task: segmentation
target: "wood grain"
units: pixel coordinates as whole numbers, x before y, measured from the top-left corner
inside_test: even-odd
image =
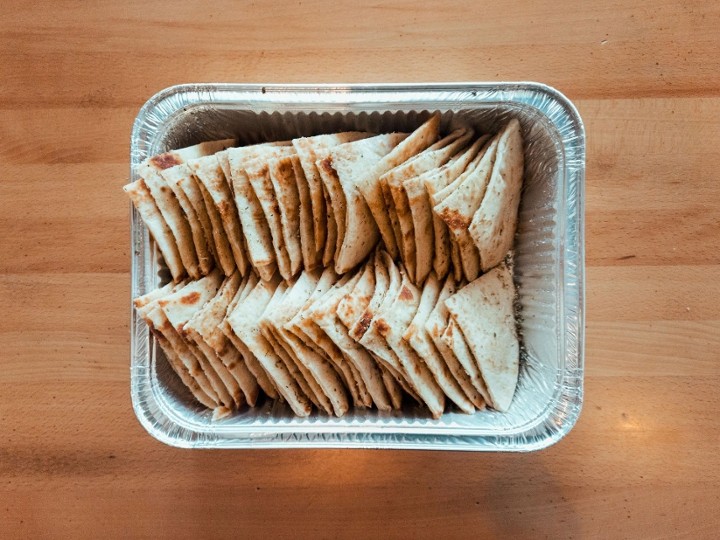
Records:
[[[669,536],[715,538],[720,530],[720,396],[720,175],[717,164],[720,159],[720,4],[711,2],[531,2],[499,3],[406,1],[368,3],[360,8],[349,2],[88,2],[5,2],[0,28],[0,368],[0,537],[43,537],[446,537],[635,538]],[[569,436],[550,450],[528,455],[370,451],[184,451],[166,447],[147,435],[134,417],[129,394],[129,206],[120,188],[127,177],[130,129],[138,109],[151,94],[171,84],[198,81],[275,82],[407,82],[464,80],[535,80],[554,85],[574,100],[586,124],[588,153],[586,195],[587,298],[586,397],[581,419]]]

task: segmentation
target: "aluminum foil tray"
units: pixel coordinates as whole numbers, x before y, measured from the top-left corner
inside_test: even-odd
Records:
[[[509,412],[482,411],[473,415],[452,412],[435,421],[424,411],[413,408],[383,414],[375,410],[351,411],[341,419],[317,413],[308,418],[295,418],[285,404],[268,402],[216,423],[211,420],[211,412],[194,405],[190,395],[170,368],[143,321],[131,310],[131,389],[133,406],[142,425],[156,438],[170,445],[192,448],[287,448],[310,447],[380,448],[503,451],[530,451],[548,447],[568,433],[579,417],[583,394],[584,312],[584,201],[585,139],[583,125],[575,108],[559,91],[537,83],[460,83],[420,85],[285,85],[197,84],[174,86],[158,93],[141,108],[133,126],[130,157],[132,182],[137,179],[136,167],[146,156],[208,140],[236,137],[242,145],[343,130],[412,131],[433,111],[441,111],[443,131],[468,125],[480,132],[495,131],[512,117],[520,119],[526,144],[526,170],[515,248],[515,278],[519,294],[518,318],[521,337],[521,360],[519,384]],[[169,274],[137,213],[132,209],[132,296],[141,295],[169,280]]]

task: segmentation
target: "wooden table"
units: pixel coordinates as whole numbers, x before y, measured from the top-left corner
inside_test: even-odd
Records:
[[[143,2],[3,2],[0,20],[0,423],[0,537],[182,536],[187,537],[539,537],[562,538],[716,537],[720,531],[720,113],[720,5],[716,2],[586,2],[453,3],[443,7],[427,1],[379,2],[358,10],[351,2]],[[129,203],[120,188],[127,178],[130,128],[140,105],[153,93],[171,84],[198,81],[269,82],[402,82],[537,80],[557,87],[578,105],[587,129],[587,310],[586,399],[581,419],[569,436],[553,448],[529,455],[376,451],[185,451],[166,447],[144,432],[131,410],[129,390]]]

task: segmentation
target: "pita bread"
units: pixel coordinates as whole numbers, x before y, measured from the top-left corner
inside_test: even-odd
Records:
[[[385,391],[384,385],[380,380],[381,375],[374,361],[364,349],[358,346],[348,333],[346,327],[341,324],[336,314],[337,306],[343,297],[351,291],[360,277],[359,273],[352,276],[346,275],[329,290],[304,310],[305,316],[299,323],[304,331],[309,331],[312,325],[317,325],[336,345],[344,354],[346,359],[353,364],[360,375],[377,407],[381,410],[387,410],[391,404]]]
[[[403,184],[411,214],[415,240],[415,275],[416,283],[423,283],[433,268],[433,260],[437,259],[448,263],[447,255],[444,251],[435,258],[435,238],[433,224],[433,215],[426,189],[421,179],[423,175],[406,180]],[[440,243],[441,251],[446,248],[445,243]],[[447,269],[438,264],[440,270],[447,272]]]
[[[382,411],[388,411],[393,408],[400,409],[402,398],[401,389],[397,382],[390,376],[390,382],[386,381],[386,373],[383,369],[364,348],[356,345],[343,351],[345,355],[357,371],[365,384],[375,406]],[[343,328],[345,331],[344,337],[349,338],[347,335],[347,330]]]
[[[500,263],[512,246],[516,230],[518,209],[523,179],[524,160],[523,145],[519,122],[514,118],[501,133],[497,151],[497,155],[489,183],[484,198],[469,227],[469,233],[478,248],[483,271],[486,271]]]
[[[414,201],[417,207],[416,212],[420,212],[425,220],[432,215],[434,247],[433,267],[439,279],[443,279],[447,274],[450,268],[451,256],[451,249],[449,233],[443,221],[432,212],[433,203],[432,198],[435,194],[462,175],[474,162],[479,152],[489,137],[485,135],[477,139],[470,148],[459,153],[443,166],[435,170],[424,173],[415,180],[405,183],[406,192],[412,191],[413,181],[423,185],[425,189],[424,194],[421,190],[420,186],[416,186],[416,193],[420,191],[419,200]],[[419,254],[427,251],[419,250]]]
[[[242,391],[246,402],[253,407],[257,400],[259,389],[257,382],[248,369],[242,356],[222,331],[220,327],[225,318],[228,307],[240,287],[241,277],[237,272],[224,282],[216,296],[211,300],[199,311],[193,317],[185,326],[185,331],[191,331],[195,341],[203,340],[214,352],[223,363]]]
[[[372,319],[380,307],[390,286],[390,279],[387,264],[390,256],[383,250],[378,248],[373,257],[367,264],[358,274],[358,281],[364,278],[370,283],[372,283],[372,292],[370,300],[353,323],[348,317],[346,324],[349,334],[353,340],[359,342],[369,328]],[[372,279],[364,274],[372,265]],[[347,294],[353,290],[351,289]]]
[[[318,328],[319,334],[319,338],[317,347],[318,353],[323,355],[330,360],[343,380],[345,385],[349,390],[353,399],[354,406],[361,408],[370,408],[373,404],[373,399],[360,372],[356,367],[354,361],[348,360],[348,356],[340,350],[328,336]]]
[[[379,236],[375,220],[357,186],[368,170],[372,169],[400,143],[406,136],[398,134],[388,134],[368,138],[334,147],[330,150],[328,159],[317,165],[325,173],[325,177],[333,179],[325,185],[335,185],[340,190],[332,201],[338,224],[338,235],[335,268],[336,272],[343,273],[353,268],[366,258],[379,240]]]
[[[328,338],[327,341],[331,346],[333,350],[337,350],[340,354],[338,358],[345,360],[339,364],[350,372],[352,376],[347,376],[347,386],[353,389],[351,393],[357,390],[357,396],[353,398],[355,406],[359,408],[370,408],[373,404],[372,396],[368,390],[364,380],[360,372],[356,367],[354,363],[345,359],[346,357]]]
[[[278,392],[273,381],[252,352],[247,347],[232,331],[227,337],[238,352],[251,376],[253,377],[259,387],[269,398],[282,400],[282,396]],[[251,405],[254,405],[246,393],[246,398]],[[251,387],[252,383],[248,381],[248,386]]]
[[[240,155],[244,156],[247,158],[257,152],[262,152],[269,148],[283,146],[289,146],[291,141],[279,141],[277,142],[271,142],[241,147]],[[223,171],[227,185],[231,193],[233,193],[232,174],[228,153],[229,149],[227,149],[215,154]]]
[[[276,277],[268,282],[260,280],[254,289],[238,304],[233,312],[228,314],[227,319],[233,331],[254,355],[274,382],[276,388],[289,404],[295,414],[302,417],[308,416],[311,411],[310,402],[276,351],[261,333],[257,322],[270,301],[280,279]]]
[[[172,233],[184,266],[190,276],[197,280],[200,274],[190,226],[180,205],[174,193],[160,173],[166,169],[185,162],[193,158],[212,154],[235,143],[234,139],[207,142],[193,146],[160,154],[147,159],[140,164],[137,172],[144,180],[160,212]]]
[[[488,404],[492,404],[486,385],[469,349],[466,341],[455,320],[451,317],[443,334],[442,339],[449,348],[471,378],[473,385],[483,397]]]
[[[174,179],[175,185],[175,190],[182,192],[190,203],[202,226],[208,247],[216,264],[219,258],[215,247],[215,243],[213,235],[213,229],[202,192],[199,186],[199,182],[186,164],[178,165],[178,171]],[[183,170],[185,167],[187,171]],[[173,169],[166,169],[169,171]]]
[[[420,402],[418,398],[418,392],[411,377],[406,372],[404,367],[396,352],[389,344],[385,336],[387,323],[381,316],[391,308],[401,288],[401,273],[387,253],[383,251],[380,255],[381,261],[378,266],[387,268],[388,281],[381,275],[383,271],[376,267],[376,289],[370,304],[352,330],[350,335],[354,337],[362,333],[358,342],[384,363],[389,372],[397,377],[397,381],[409,394]],[[386,282],[388,287],[383,290]]]
[[[170,283],[143,296],[136,298],[133,302],[138,313],[148,325],[160,347],[164,352],[170,366],[178,375],[183,383],[200,403],[211,409],[218,407],[217,397],[195,358],[177,334],[158,306],[157,301],[180,287],[176,284]],[[172,334],[173,343],[164,334]],[[202,389],[207,387],[207,391]]]
[[[465,413],[472,414],[475,410],[473,403],[468,399],[463,390],[453,376],[429,337],[425,328],[425,324],[431,312],[435,306],[440,293],[440,287],[436,275],[432,272],[424,285],[416,314],[403,336],[403,337],[426,363],[428,368],[432,373],[439,386],[448,397]]]
[[[159,249],[175,281],[179,281],[186,273],[175,241],[171,231],[158,209],[152,196],[144,181],[141,179],[126,185],[122,188],[128,195]]]
[[[515,289],[512,277],[512,273],[507,264],[503,263],[460,290],[444,302],[452,319],[457,325],[478,365],[490,396],[490,401],[496,410],[507,411],[511,403],[517,382],[519,367],[519,345],[513,308]]]
[[[215,263],[214,254],[214,247],[208,218],[208,228],[207,235],[202,223],[190,200],[185,192],[178,184],[184,178],[192,177],[192,172],[187,164],[181,164],[159,172],[167,184],[171,188],[177,199],[186,217],[190,227],[195,250],[197,257],[199,270],[201,275],[207,275],[213,268]]]
[[[326,207],[327,219],[333,221],[328,221],[328,225],[332,227],[335,242],[331,242],[326,238],[326,248],[323,254],[323,264],[326,266],[336,259],[339,254],[340,248],[345,232],[345,218],[347,210],[345,197],[342,191],[342,187],[335,171],[332,167],[331,160],[326,153],[321,153],[322,159],[318,159],[315,164],[321,178]]]
[[[265,336],[273,345],[303,390],[317,408],[331,415],[333,411],[332,405],[313,375],[296,355],[290,345],[276,330],[273,324],[268,320],[270,315],[282,304],[289,288],[288,283],[281,283],[276,290],[274,295],[260,319],[259,323],[261,330]]]
[[[307,311],[314,303],[322,298],[341,278],[336,274],[332,268],[325,268],[322,272],[312,293],[300,310],[296,314],[285,326],[287,329],[301,327],[303,322],[309,319]]]
[[[367,389],[364,382],[352,363],[348,362],[342,352],[319,326],[309,318],[308,313],[309,308],[323,297],[338,280],[338,276],[332,268],[326,268],[319,280],[315,289],[303,306],[291,320],[285,325],[286,329],[294,333],[306,344],[329,362],[335,369],[345,386],[349,391],[356,406],[363,407],[372,407],[372,398]]]
[[[404,163],[389,171],[380,178],[381,185],[386,203],[391,212],[395,212],[399,226],[399,230],[395,230],[396,242],[399,247],[401,257],[411,280],[421,284],[420,278],[416,276],[416,237],[418,233],[432,234],[431,231],[415,231],[411,212],[409,199],[404,186],[406,181],[443,165],[468,143],[473,134],[472,130],[458,129]],[[427,274],[421,277],[423,281]]]
[[[236,266],[231,247],[228,239],[225,233],[220,214],[214,204],[212,197],[205,186],[202,181],[198,181],[197,185],[202,195],[205,206],[210,220],[217,261],[226,276],[230,276],[235,270]]]
[[[446,187],[433,195],[433,200],[437,201],[434,210],[448,225],[451,231],[455,232],[467,229],[474,213],[479,208],[483,198],[495,160],[499,137],[494,137],[488,140],[472,162],[478,164],[471,169],[469,168]],[[463,209],[462,213],[457,209]]]
[[[390,257],[385,251],[378,251],[374,259],[375,283],[375,288],[370,302],[359,318],[349,329],[348,335],[357,342],[360,342],[371,327],[374,316],[380,309],[391,285],[388,267],[392,262]],[[381,370],[384,384],[396,409],[402,398],[397,395],[399,386],[419,402],[417,395],[402,375],[402,371],[392,351],[386,351],[381,354],[371,351],[370,355]],[[374,341],[378,336],[372,335],[366,339]],[[389,382],[388,373],[394,382]],[[378,344],[378,349],[382,346],[381,340]],[[365,351],[364,345],[358,350]],[[393,282],[393,288],[398,284]],[[394,276],[400,275],[394,272]]]
[[[222,277],[217,268],[209,275],[197,281],[193,281],[157,302],[167,318],[178,333],[187,339],[191,339],[191,336],[187,336],[184,330],[185,325],[202,306],[214,297],[220,285]],[[193,347],[187,344],[196,357],[222,404],[229,409],[235,408],[237,396],[233,396],[224,382],[232,378],[219,360],[213,355],[208,356],[204,350],[193,343]]]
[[[264,214],[265,221],[269,227],[275,259],[281,276],[288,281],[292,276],[290,261],[283,235],[280,211],[278,200],[271,181],[269,173],[270,167],[276,166],[275,161],[279,156],[265,160],[259,159],[245,164],[245,172]],[[292,147],[282,147],[286,156],[291,155]]]
[[[382,363],[377,363],[378,367],[381,372],[383,383],[387,390],[388,395],[390,396],[392,409],[400,410],[402,406],[402,386],[397,382],[396,377],[394,377]]]
[[[370,352],[371,356],[379,366],[383,369],[385,374],[389,374],[393,381],[395,386],[411,397],[417,404],[423,404],[423,402],[407,378],[403,374],[374,353]],[[393,390],[391,390],[389,385],[386,385],[390,394],[393,395]],[[397,401],[393,396],[393,404]]]
[[[292,332],[305,343],[319,354],[324,355],[332,364],[343,380],[344,385],[349,389],[354,404],[358,407],[370,407],[373,399],[360,375],[351,362],[347,361],[344,354],[318,325],[307,318],[309,308],[326,293],[339,278],[332,268],[327,268],[323,272],[312,295],[294,317],[285,325],[286,329]]]
[[[495,138],[488,143],[487,148],[481,151],[483,155],[477,166],[456,187],[453,181],[454,189],[432,209],[445,223],[457,244],[465,278],[470,282],[479,276],[480,270],[480,259],[478,250],[468,232],[468,228],[475,213],[480,206],[488,184],[495,159],[499,139]],[[437,194],[438,200],[447,190],[443,190]]]
[[[361,277],[356,282],[352,290],[343,297],[338,304],[336,309],[336,313],[340,321],[348,328],[353,328],[368,307],[374,295],[375,287],[375,259],[378,257],[373,257],[373,259],[367,262],[359,272]]]
[[[270,398],[282,400],[284,399],[275,386],[275,382],[252,352],[238,336],[234,332],[229,322],[229,317],[242,303],[258,284],[259,280],[256,274],[253,273],[245,277],[244,281],[233,299],[227,309],[225,317],[220,325],[221,330],[225,334],[242,356],[249,370],[255,378],[259,386]]]
[[[473,384],[473,381],[467,371],[459,361],[452,350],[443,339],[443,335],[448,326],[449,314],[445,305],[445,300],[455,293],[457,289],[453,276],[447,276],[434,307],[424,324],[427,335],[433,343],[453,376],[469,400],[479,409],[485,409],[485,400],[483,396]],[[470,370],[478,380],[479,372],[470,365]],[[480,379],[478,383],[484,390],[484,385]]]
[[[201,182],[205,192],[209,194],[213,208],[207,209],[214,227],[216,225],[212,215],[217,215],[220,219],[222,228],[229,245],[232,255],[235,264],[242,275],[247,274],[249,266],[248,259],[244,246],[244,237],[237,210],[231,192],[217,156],[213,155],[189,161],[188,165],[193,171],[197,179]],[[222,269],[227,270],[224,265]]]
[[[163,336],[167,341],[175,352],[185,368],[192,378],[214,404],[210,407],[214,409],[220,407],[225,408],[206,373],[196,353],[174,329],[162,310],[157,304],[153,304],[144,317],[153,331]]]
[[[479,392],[485,402],[491,403],[489,394],[486,385],[478,368],[473,359],[462,334],[457,327],[457,325],[453,319],[449,318],[445,329],[441,337],[442,341],[455,359],[462,367],[465,373],[469,376],[474,388]]]
[[[228,149],[227,158],[231,171],[234,196],[243,232],[245,236],[250,262],[263,280],[268,281],[272,279],[276,269],[276,257],[269,225],[262,206],[251,184],[245,168],[249,164],[279,156],[287,155],[293,150],[287,146],[256,145],[254,146]]]
[[[145,167],[158,183],[167,212],[184,216],[184,232],[171,228],[148,185],[141,180],[152,205],[145,212],[157,221],[155,229],[174,245],[180,269],[173,282],[134,300],[138,314],[147,321],[171,368],[198,401],[213,409],[213,419],[226,415],[246,404],[256,405],[260,389],[277,399],[286,399],[295,413],[309,415],[313,405],[331,415],[343,416],[351,405],[389,410],[402,406],[403,391],[428,408],[435,419],[443,413],[446,397],[468,413],[489,405],[504,411],[510,406],[517,381],[519,348],[513,312],[514,289],[511,272],[502,261],[503,276],[485,279],[501,267],[488,271],[478,239],[486,238],[485,251],[501,259],[513,244],[522,179],[523,153],[519,124],[510,122],[495,138],[480,137],[467,149],[472,133],[461,129],[438,141],[438,113],[412,134],[352,135],[343,143],[318,137],[315,146],[297,140],[300,147],[313,153],[314,190],[293,143],[274,143],[221,151],[214,155],[183,158],[163,168]],[[175,234],[179,233],[195,255],[195,265],[182,253]],[[325,221],[324,242],[319,247],[316,235],[317,212]],[[246,203],[245,220],[255,221],[252,231],[244,232],[243,209],[236,210],[238,200]],[[454,272],[442,285],[433,268]],[[385,228],[374,214],[385,208]],[[498,214],[507,208],[512,220]],[[319,193],[323,205],[313,209]],[[478,326],[477,312],[485,313]]]
[[[228,315],[234,311],[239,303],[254,289],[258,282],[257,276],[253,273],[246,276],[236,295],[228,306],[225,317],[220,325],[220,329],[232,343],[242,356],[248,369],[257,382],[261,389],[272,399],[278,399],[281,397],[278,393],[272,380],[255,356],[239,338],[234,333],[228,321]]]
[[[319,174],[325,207],[326,222],[327,228],[324,249],[322,253],[322,262],[325,267],[330,266],[334,260],[341,244],[345,228],[346,202],[343,196],[339,180],[328,161],[332,147],[316,148],[315,155],[317,159],[315,163],[315,168]]]
[[[275,328],[272,324],[264,324],[268,314],[276,310],[280,304],[282,304],[290,289],[290,284],[284,283],[279,286],[277,291],[275,291],[275,296],[266,310],[261,320],[261,327],[265,327],[273,337],[277,346],[282,348],[285,353],[285,360],[290,362],[295,365],[296,370],[294,375],[305,389],[305,391],[310,399],[317,408],[324,411],[328,414],[333,415],[333,409],[332,404],[313,374],[298,357],[291,346]]]
[[[394,229],[391,221],[391,217],[385,204],[380,183],[380,177],[393,168],[399,165],[428,147],[437,139],[439,130],[440,118],[439,114],[435,114],[410,135],[405,138],[396,147],[371,169],[355,182],[364,198],[376,222],[387,250],[394,259],[398,257],[399,251],[395,241]]]
[[[477,276],[480,267],[479,254],[470,241],[463,242],[462,246],[456,234],[449,234],[451,253],[451,259],[453,263],[453,271],[455,279],[459,281],[464,274],[473,278]],[[477,173],[482,174],[478,169],[485,170],[488,159],[492,159],[492,153],[488,152],[492,146],[492,141],[487,141],[483,147],[461,175],[457,177],[454,181],[430,196],[434,207],[438,207],[442,202],[453,194],[469,179]],[[433,209],[435,216],[442,219]],[[447,232],[447,224],[443,225]]]
[[[323,154],[322,158],[326,157],[327,151],[334,146],[367,137],[368,134],[360,132],[346,132],[344,133],[321,135],[294,139],[292,143],[299,158],[308,186],[311,202],[311,210],[313,218],[313,234],[315,242],[315,252],[322,258],[325,249],[329,225],[326,216],[327,208],[320,175],[315,163],[321,158],[318,154]],[[336,247],[333,242],[332,247]]]
[[[361,398],[360,385],[362,382],[359,375],[352,369],[352,365],[346,361],[342,352],[318,326],[313,324],[306,329],[295,326],[289,330],[300,339],[309,347],[329,361],[334,367],[345,386],[350,391],[354,406],[362,408],[371,406],[372,402],[370,396],[365,389]]]
[[[326,206],[325,214],[326,216],[326,232],[325,247],[322,253],[322,263],[325,268],[332,265],[334,259],[338,236],[337,223],[333,206],[328,190],[322,187],[323,196]]]
[[[293,160],[293,165],[294,173],[297,183],[298,196],[299,200],[300,230],[300,241],[304,270],[311,271],[318,267],[321,262],[316,251],[313,227],[312,202],[308,183],[299,158]]]
[[[305,272],[300,275],[295,283],[289,287],[277,309],[271,312],[266,311],[264,318],[274,329],[277,336],[285,341],[290,347],[295,356],[304,366],[318,384],[322,392],[329,400],[335,415],[342,416],[348,410],[349,406],[342,382],[331,364],[307,346],[293,334],[288,331],[285,327],[305,304],[313,293],[321,277],[320,272]],[[263,319],[259,324],[263,325]]]
[[[146,162],[154,169],[160,171],[186,162],[190,160],[214,154],[232,146],[237,142],[235,138],[203,142],[195,145],[165,152],[149,158]]]
[[[374,268],[373,261],[369,261],[361,272],[361,278],[356,284],[352,291],[343,297],[338,304],[336,310],[336,315],[339,320],[347,328],[351,326],[360,317],[372,298],[374,289]],[[374,378],[375,385],[380,382],[380,373],[373,369],[371,374],[367,374]]]
[[[225,404],[232,410],[238,409],[245,404],[245,399],[242,393],[240,386],[227,367],[208,344],[196,333],[192,327],[188,326],[185,331],[184,335],[186,339],[192,340],[214,371],[221,382],[221,390],[219,390],[220,395],[224,396],[224,391],[232,398],[232,404]]]
[[[440,175],[431,182],[427,180],[425,181],[426,187],[430,187],[429,192],[433,206],[436,206],[457,190],[460,185],[477,169],[490,146],[492,141],[488,136],[481,136],[470,149],[475,147],[479,141],[483,141],[483,143],[473,159],[469,162],[464,170],[451,181],[444,183],[447,179],[447,175]]]
[[[269,175],[277,200],[280,213],[281,231],[290,262],[290,274],[294,276],[299,272],[303,264],[300,234],[301,227],[300,220],[300,199],[297,185],[298,181],[295,175],[295,162],[300,169],[298,155],[272,160],[269,164]]]
[[[460,136],[467,132],[463,129],[459,129],[442,139],[435,142],[425,149],[388,171],[380,177],[380,183],[386,205],[391,215],[391,221],[393,225],[396,244],[401,248],[402,242],[402,232],[401,217],[398,213],[398,206],[393,197],[392,188],[401,190],[403,181],[439,166],[430,164],[427,158]],[[418,172],[412,172],[417,166]],[[447,158],[452,157],[454,152]]]
[[[147,310],[146,306],[151,303],[165,296],[173,291],[178,289],[186,284],[187,280],[179,283],[170,282],[159,288],[150,291],[144,295],[137,297],[133,300],[133,306],[135,307],[139,314],[143,315]]]
[[[233,404],[238,407],[244,404],[244,398],[240,393],[240,389],[234,378],[215,353],[195,330],[192,323],[214,302],[213,291],[217,290],[217,284],[213,279],[203,278],[204,285],[199,288],[192,286],[201,282],[192,282],[172,294],[161,299],[158,303],[176,328],[186,339],[192,340],[196,348],[194,352],[201,355],[199,359],[211,383],[225,405],[231,409]],[[232,404],[227,401],[228,395],[232,400]],[[189,315],[189,320],[182,322]],[[197,297],[200,290],[200,298]]]
[[[182,362],[179,356],[171,346],[168,340],[160,332],[152,331],[157,342],[164,354],[170,366],[179,377],[185,386],[188,388],[195,399],[207,408],[214,409],[216,405],[214,401],[204,392],[195,379],[191,376],[189,372]]]
[[[221,345],[225,344],[226,338],[215,334],[224,318],[228,306],[235,296],[241,285],[242,278],[238,271],[233,274],[233,275],[225,279],[220,286],[216,294],[199,309],[194,314],[184,326],[182,330],[187,330],[191,328],[210,344],[217,345]]]
[[[233,197],[232,174],[227,154],[227,150],[224,150],[215,154],[214,154],[222,171],[226,186],[227,190],[230,194],[231,200]]]
[[[423,402],[427,405],[434,418],[438,418],[443,414],[445,403],[445,396],[425,363],[402,337],[406,331],[415,315],[420,303],[420,292],[409,280],[405,272],[401,270],[402,278],[400,289],[387,310],[383,310],[376,318],[379,332],[386,340],[391,349],[396,353],[407,377]]]
[[[344,387],[336,371],[325,358],[306,345],[294,334],[285,330],[279,330],[285,343],[289,345],[294,357],[304,366],[320,387],[316,392],[324,408],[328,414],[334,414],[339,417],[343,416],[349,407]],[[331,380],[337,381],[329,386],[326,384]],[[326,405],[325,397],[328,401]]]
[[[434,221],[428,194],[424,184],[425,179],[431,179],[440,173],[449,162],[405,181],[403,186],[410,210],[415,239],[415,283],[423,283],[432,269],[436,266],[436,275],[438,270],[446,273],[449,261],[448,254],[445,250],[447,241],[447,234],[438,240],[438,252],[436,257]],[[461,137],[440,151],[442,159],[446,150],[461,150],[465,144],[465,137]],[[466,135],[472,137],[472,131]],[[456,153],[451,158],[461,155]]]
[[[196,279],[200,276],[197,257],[192,238],[192,232],[182,209],[173,192],[157,170],[153,169],[147,161],[139,166],[138,173],[144,180],[165,222],[172,233],[182,263],[189,276]]]
[[[455,238],[450,235],[450,252],[452,265],[451,266],[452,274],[456,282],[457,281],[462,281],[463,275],[462,260],[461,262],[459,247]],[[446,231],[447,231],[447,227],[443,225]]]
[[[358,320],[349,331],[350,336],[375,356],[391,367],[393,371],[403,376],[403,370],[397,357],[378,330],[377,317],[383,308],[387,309],[393,300],[393,295],[399,290],[401,279],[400,273],[387,252],[382,252],[375,266],[376,274],[375,278],[376,284],[373,296],[368,306]]]
[[[207,302],[214,297],[224,278],[218,268],[207,276],[195,281],[189,281],[185,286],[181,287],[160,299],[158,303],[163,310],[175,329],[182,335],[185,323]]]
[[[331,338],[363,375],[365,381],[372,394],[376,404],[381,408],[382,390],[377,384],[377,371],[381,374],[383,385],[391,401],[391,406],[396,409],[400,408],[402,401],[401,388],[419,402],[417,396],[404,380],[401,374],[389,365],[385,365],[383,360],[363,347],[357,344],[357,340],[351,337],[346,327],[340,322],[335,313],[337,306],[344,296],[350,293],[360,278],[360,272],[352,275],[347,274],[319,301],[311,309],[309,315],[327,334]],[[376,283],[380,283],[379,301],[374,293],[372,302],[379,305],[388,287],[389,279],[384,262],[380,262],[380,268],[384,273],[380,275],[376,274]],[[390,257],[385,252],[384,257]],[[371,318],[366,320],[370,324]]]

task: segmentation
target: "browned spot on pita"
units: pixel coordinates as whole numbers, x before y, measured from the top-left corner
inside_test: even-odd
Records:
[[[169,152],[162,154],[158,155],[151,158],[150,161],[156,167],[161,170],[164,170],[182,163],[182,159],[181,161],[176,154]]]
[[[347,318],[353,320],[357,318],[359,314],[357,308],[359,304],[363,306],[367,306],[372,298],[366,295],[364,296],[358,296],[358,305],[354,305],[355,304],[349,304],[346,309],[347,311]]]
[[[403,286],[400,293],[399,298],[402,300],[412,300],[414,297],[412,291],[410,291],[407,287]]]
[[[441,213],[441,218],[445,221],[449,228],[455,230],[462,229],[466,229],[470,226],[471,220],[466,218],[454,209],[445,208]]]
[[[331,157],[327,157],[320,162],[320,164],[324,172],[330,175],[334,175],[336,173],[335,172],[332,166],[332,159]]]
[[[187,304],[188,305],[196,303],[200,298],[200,293],[196,291],[194,291],[180,298],[179,302],[183,304]]]
[[[231,208],[229,202],[225,200],[221,200],[223,201],[220,201],[218,205],[217,205],[221,215],[224,217],[228,216],[230,214]]]
[[[377,328],[379,333],[384,337],[389,333],[390,329],[390,328],[384,320],[381,319],[377,321]]]
[[[364,335],[367,331],[372,321],[372,314],[366,312],[362,315],[357,324],[358,331],[358,335],[360,336]]]

